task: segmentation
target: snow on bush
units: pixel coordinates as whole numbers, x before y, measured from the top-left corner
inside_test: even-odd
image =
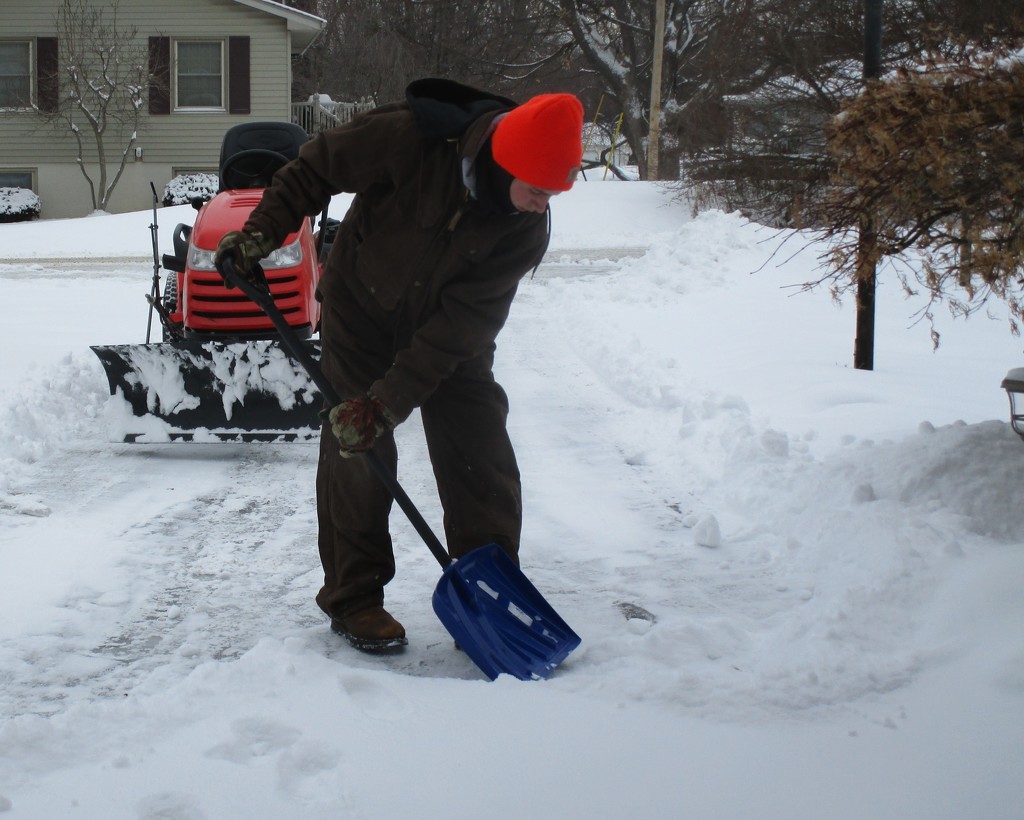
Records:
[[[195,200],[208,201],[217,193],[219,186],[218,174],[201,172],[197,173],[179,175],[170,181],[165,188],[162,202],[164,206],[188,204]]]
[[[40,216],[41,208],[40,200],[36,193],[28,189],[17,187],[0,187],[0,222],[15,222],[36,219]]]

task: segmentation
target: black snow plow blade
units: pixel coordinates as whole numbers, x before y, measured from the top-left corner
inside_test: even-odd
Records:
[[[125,442],[181,440],[288,441],[318,437],[321,423],[319,413],[323,405],[321,394],[301,365],[292,359],[276,341],[252,341],[235,343],[197,342],[95,346],[91,348],[102,362],[112,395],[107,413],[117,435],[122,435]],[[305,342],[314,358],[319,356],[318,342]]]

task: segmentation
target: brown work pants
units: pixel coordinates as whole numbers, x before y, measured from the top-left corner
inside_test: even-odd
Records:
[[[443,525],[449,553],[456,558],[479,546],[495,542],[517,561],[521,524],[521,494],[519,470],[506,427],[508,404],[504,390],[493,380],[493,349],[459,366],[420,407],[424,434],[444,514]],[[325,580],[316,600],[321,609],[335,617],[384,602],[384,586],[395,576],[396,566],[388,521],[392,503],[391,495],[363,457],[342,458],[328,423],[322,428],[317,479],[318,544]],[[357,283],[347,287],[339,284],[332,291],[331,305],[324,304],[321,329],[322,369],[343,398],[361,395],[389,368],[402,335],[396,317],[367,302]],[[397,469],[397,448],[392,434],[380,438],[374,448],[391,470]]]

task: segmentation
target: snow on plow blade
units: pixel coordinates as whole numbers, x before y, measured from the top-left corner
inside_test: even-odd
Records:
[[[125,442],[143,441],[198,440],[287,441],[317,437],[320,427],[321,394],[301,365],[294,361],[275,340],[229,343],[197,342],[91,346],[105,369],[112,398],[108,406],[108,419]],[[319,354],[318,342],[305,342],[314,356]]]

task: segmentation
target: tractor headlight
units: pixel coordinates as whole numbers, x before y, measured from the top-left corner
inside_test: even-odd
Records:
[[[280,269],[294,267],[301,263],[303,256],[301,241],[297,240],[274,251],[260,262],[265,270]],[[200,248],[190,244],[188,256],[188,267],[193,270],[202,271],[216,271],[214,260],[215,251]]]
[[[300,264],[303,257],[302,248],[299,240],[297,240],[274,251],[260,263],[266,269],[277,269],[294,267]]]
[[[190,270],[209,271],[217,270],[214,261],[214,257],[215,251],[198,248],[194,245],[190,245],[188,253],[187,266]]]

